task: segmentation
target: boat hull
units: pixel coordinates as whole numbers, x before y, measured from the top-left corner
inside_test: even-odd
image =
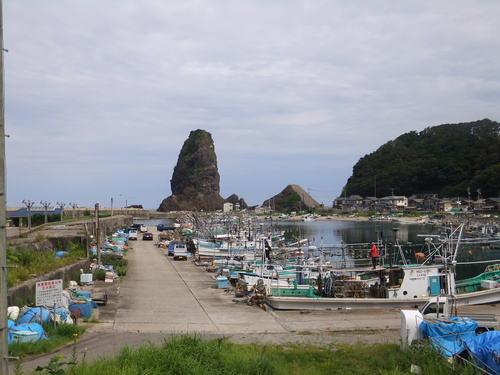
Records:
[[[381,298],[325,298],[303,297],[284,297],[271,295],[266,297],[266,301],[268,305],[277,310],[326,310],[349,309],[389,308],[418,308],[427,302],[430,297],[407,299]],[[455,296],[457,301],[457,306],[476,305],[494,303],[500,301],[500,288],[460,294]]]

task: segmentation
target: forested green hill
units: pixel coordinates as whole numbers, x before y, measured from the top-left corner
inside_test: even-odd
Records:
[[[470,188],[471,197],[476,198],[479,188],[483,198],[498,197],[500,188],[500,123],[486,119],[477,122],[441,125],[427,128],[420,132],[412,131],[384,144],[376,151],[361,158],[355,166],[346,186],[346,195],[357,194],[363,196],[387,196],[392,194],[409,196],[420,193],[438,193],[440,197],[467,197],[467,189]]]

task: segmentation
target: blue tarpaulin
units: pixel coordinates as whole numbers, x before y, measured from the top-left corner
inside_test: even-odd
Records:
[[[475,331],[478,326],[477,322],[470,319],[465,319],[458,317],[454,317],[444,321],[437,320],[434,322],[423,321],[420,326],[423,335],[431,340],[432,344],[446,356],[448,357],[461,352],[465,349],[465,340],[473,339],[476,335]]]
[[[465,345],[474,358],[476,365],[491,373],[493,370],[495,374],[500,374],[500,331],[489,331],[483,333],[468,340],[466,340]]]
[[[24,324],[34,322],[52,322],[51,312],[54,312],[54,310],[49,310],[44,308],[37,307],[27,310],[17,323],[20,324]],[[55,311],[56,314],[60,316],[61,321],[65,322],[67,319],[67,310],[63,308],[57,308]]]
[[[87,301],[87,302],[83,304],[79,303],[71,303],[68,308],[71,313],[77,318],[87,318],[91,316],[93,308],[97,308],[99,306],[93,301]]]
[[[50,311],[44,308],[37,307],[29,309],[25,312],[23,316],[19,319],[18,324],[22,324],[34,322],[50,322]]]
[[[27,331],[32,332],[37,332],[37,340],[44,339],[48,339],[47,335],[43,328],[40,324],[36,323],[17,324],[17,325],[13,322],[9,320],[8,327],[9,331],[8,332],[8,345],[14,340],[16,336],[15,332],[23,332]]]

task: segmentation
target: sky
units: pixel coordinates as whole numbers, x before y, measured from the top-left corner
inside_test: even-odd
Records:
[[[402,134],[442,124],[474,121],[486,118],[500,121],[500,4],[492,0],[392,1],[370,0],[140,0],[3,0],[3,30],[4,50],[7,207],[23,207],[22,201],[43,202],[109,207],[113,198],[115,208],[137,203],[154,210],[171,194],[170,181],[180,151],[191,130],[202,129],[212,133],[218,162],[221,197],[236,194],[250,205],[259,205],[291,184],[298,184],[320,203],[330,206],[341,192],[359,159]]]

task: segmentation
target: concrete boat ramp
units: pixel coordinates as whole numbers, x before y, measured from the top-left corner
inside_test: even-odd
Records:
[[[206,333],[229,334],[247,332],[286,332],[272,315],[257,307],[234,302],[234,295],[217,288],[212,274],[206,272],[203,267],[197,267],[190,261],[174,261],[172,257],[167,257],[162,249],[150,242],[139,240],[131,245],[134,249],[128,252],[129,268],[127,275],[119,285],[118,304],[115,315],[108,320],[100,317],[100,323],[91,326],[88,331],[101,332],[147,332]]]

